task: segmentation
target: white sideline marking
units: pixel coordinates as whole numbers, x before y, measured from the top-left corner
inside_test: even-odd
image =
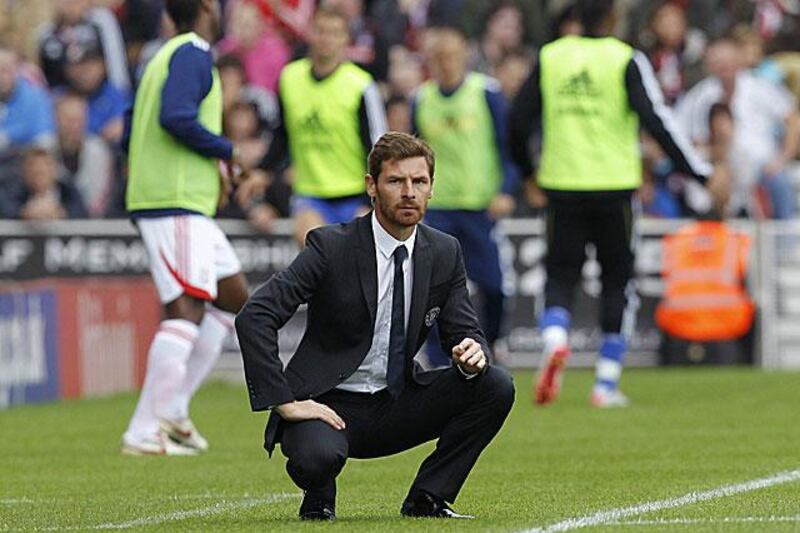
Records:
[[[206,507],[184,511],[178,511],[150,516],[123,522],[76,526],[43,528],[38,531],[87,530],[113,530],[156,525],[193,518],[210,516],[239,509],[243,509],[282,502],[291,499],[298,498],[302,495],[295,493],[279,493],[260,498],[247,498],[236,501],[222,501]]]
[[[27,498],[14,498],[10,499],[0,499],[0,505],[9,505],[30,504],[35,503],[35,500]]]
[[[777,516],[755,517],[724,517],[715,519],[711,518],[697,519],[680,518],[672,519],[637,520],[627,521],[608,522],[602,525],[611,526],[633,526],[652,525],[656,526],[667,525],[694,525],[711,524],[734,523],[783,523],[800,522],[800,515],[794,516]]]
[[[793,482],[800,480],[800,469],[782,472],[767,477],[736,484],[724,486],[701,492],[692,492],[680,497],[648,502],[632,506],[602,511],[588,516],[572,518],[547,526],[525,530],[521,533],[550,533],[573,530],[592,526],[603,525],[618,521],[622,518],[690,505],[697,503]]]

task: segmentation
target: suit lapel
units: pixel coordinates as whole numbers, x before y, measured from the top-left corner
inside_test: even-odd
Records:
[[[415,354],[416,341],[419,335],[426,310],[432,269],[432,254],[429,241],[423,226],[419,224],[418,228],[413,256],[414,266],[413,287],[406,341],[406,358],[413,358]]]
[[[361,289],[369,311],[371,322],[374,325],[376,317],[377,301],[377,266],[375,246],[371,223],[371,213],[362,217],[358,221],[358,253],[356,253],[358,266],[358,270]]]

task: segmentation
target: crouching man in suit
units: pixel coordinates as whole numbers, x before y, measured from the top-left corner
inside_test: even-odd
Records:
[[[366,185],[374,206],[373,212],[350,223],[322,227],[308,233],[307,245],[287,270],[276,275],[255,292],[236,319],[252,410],[273,410],[265,432],[265,448],[271,454],[277,441],[287,459],[286,472],[306,494],[299,510],[301,519],[335,519],[336,478],[349,458],[366,459],[394,454],[438,438],[436,450],[423,462],[400,511],[403,516],[466,518],[450,508],[480,454],[502,427],[514,400],[513,382],[507,371],[489,364],[487,345],[468,297],[462,251],[456,239],[421,224],[432,191],[435,156],[424,142],[401,132],[382,135],[369,155]],[[284,370],[278,356],[278,331],[303,303],[308,303],[307,328],[298,349]],[[413,360],[433,325],[438,323],[443,349],[452,355],[453,367],[425,373]]]

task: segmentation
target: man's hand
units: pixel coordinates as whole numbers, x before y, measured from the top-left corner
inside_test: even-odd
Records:
[[[273,409],[285,420],[291,422],[297,422],[309,420],[320,420],[327,423],[336,430],[343,430],[346,426],[344,421],[334,410],[327,406],[316,402],[312,400],[304,400],[285,403],[277,406]]]
[[[516,206],[516,200],[509,194],[502,193],[495,196],[491,201],[488,207],[488,213],[493,220],[498,220],[511,214]]]
[[[487,360],[480,344],[472,338],[465,338],[457,345],[452,348],[452,356],[455,363],[465,372],[469,374],[476,374],[482,372],[486,366]]]
[[[236,202],[241,206],[246,206],[255,199],[264,195],[265,191],[272,181],[270,176],[262,170],[251,170],[240,175],[233,180],[237,185],[235,196]]]
[[[232,170],[230,164],[224,161],[219,161],[218,165],[220,182],[220,189],[218,201],[218,209],[222,209],[228,205],[230,196],[232,189]]]

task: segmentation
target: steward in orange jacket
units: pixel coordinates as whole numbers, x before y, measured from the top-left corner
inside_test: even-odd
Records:
[[[754,306],[745,289],[745,283],[750,245],[749,237],[734,230],[723,222],[715,221],[698,221],[683,227],[673,235],[665,238],[664,249],[663,275],[666,282],[665,294],[656,311],[656,323],[668,335],[681,339],[697,342],[732,340],[744,336],[751,328],[754,316]]]

